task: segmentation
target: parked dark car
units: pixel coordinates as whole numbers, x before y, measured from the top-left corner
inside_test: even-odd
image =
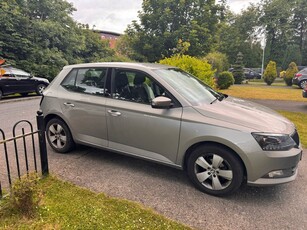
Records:
[[[261,79],[262,76],[261,73],[250,68],[243,68],[244,76],[245,79]],[[232,68],[230,68],[229,71],[232,72],[235,70]]]
[[[39,95],[42,95],[43,90],[49,85],[49,81],[47,79],[43,78],[35,77],[29,73],[19,69],[11,67],[1,67],[0,82],[0,100],[3,96],[18,93],[19,93],[24,96],[25,96],[29,93],[35,92]]]
[[[295,75],[292,80],[293,85],[297,85],[301,88],[304,89],[307,83],[307,68],[305,68],[303,69],[297,73]]]

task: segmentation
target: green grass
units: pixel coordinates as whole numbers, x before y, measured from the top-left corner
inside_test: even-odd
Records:
[[[285,87],[287,86],[281,87],[271,86],[253,85],[248,84],[246,85],[234,85],[229,88],[230,89],[224,90],[219,91],[226,94],[227,94],[231,96],[248,99],[261,99],[280,100],[301,101],[307,102],[307,99],[302,97],[302,90],[298,88],[292,87]]]
[[[57,179],[50,176],[40,181],[40,189],[45,192],[42,196],[41,204],[36,215],[32,218],[28,218],[24,217],[12,210],[5,208],[8,201],[4,200],[0,205],[0,229],[191,229],[188,227],[170,220],[143,206],[134,202],[108,197],[103,194],[98,194]]]
[[[306,124],[307,118],[307,114],[305,113],[293,112],[279,111],[282,115],[286,117],[290,120],[296,125],[298,132],[300,136],[300,140],[303,146],[306,147],[307,147],[307,122]]]

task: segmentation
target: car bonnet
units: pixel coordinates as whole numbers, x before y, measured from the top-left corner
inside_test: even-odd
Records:
[[[249,128],[254,132],[278,133],[281,134],[292,134],[295,128],[294,124],[290,121],[276,112],[264,106],[249,101],[231,97],[229,97],[221,101],[217,101],[211,104],[206,104],[193,107],[200,113],[205,116],[213,118],[219,120],[237,125],[243,126]]]

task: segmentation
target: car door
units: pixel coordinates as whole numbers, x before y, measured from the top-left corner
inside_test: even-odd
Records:
[[[62,111],[76,141],[100,147],[104,147],[108,145],[107,136],[106,110],[105,106],[107,93],[105,87],[108,73],[107,68],[82,68],[78,69],[73,69],[60,85],[64,88],[59,97]]]
[[[137,71],[116,69],[113,73],[113,89],[112,98],[107,100],[107,120],[109,147],[112,149],[153,160],[173,165],[176,160],[178,148],[182,110],[182,106],[175,106],[169,109],[156,109],[152,108],[149,101],[145,98],[144,100],[133,94],[140,91],[137,84],[136,75],[141,74]],[[154,81],[147,74],[141,73],[145,75],[144,87],[151,86],[146,91],[152,91]],[[148,97],[154,97],[160,94],[165,94],[165,91],[160,85],[157,90],[157,85],[155,85],[156,91],[147,94]],[[119,79],[123,74],[127,74],[128,81],[128,85],[124,86],[122,82],[127,82],[127,80],[121,80],[120,84],[118,83]],[[127,89],[125,93],[121,90],[115,88],[119,86]]]
[[[13,74],[7,73],[2,76],[1,75],[0,82],[1,89],[4,95],[5,94],[11,94],[16,92],[17,88],[17,83],[16,79]]]
[[[35,81],[31,79],[31,76],[29,75],[25,75],[17,74],[19,75],[15,75],[16,83],[16,92],[19,93],[24,93],[31,92],[35,91]]]

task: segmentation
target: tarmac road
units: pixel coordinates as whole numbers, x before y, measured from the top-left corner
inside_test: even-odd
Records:
[[[54,152],[48,146],[49,164],[51,172],[63,179],[97,192],[102,192],[109,195],[139,202],[170,218],[197,229],[289,229],[302,230],[307,228],[307,157],[303,156],[299,166],[299,173],[297,179],[292,183],[271,187],[260,188],[243,186],[236,194],[225,198],[220,198],[207,195],[199,191],[192,186],[184,172],[178,170],[142,160],[83,146],[79,146],[76,150],[68,154],[59,154]],[[9,126],[21,119],[28,119],[35,122],[35,117],[39,102],[39,97],[32,100],[18,101],[11,103],[0,103],[0,127],[9,130]],[[303,155],[307,154],[305,149]]]

